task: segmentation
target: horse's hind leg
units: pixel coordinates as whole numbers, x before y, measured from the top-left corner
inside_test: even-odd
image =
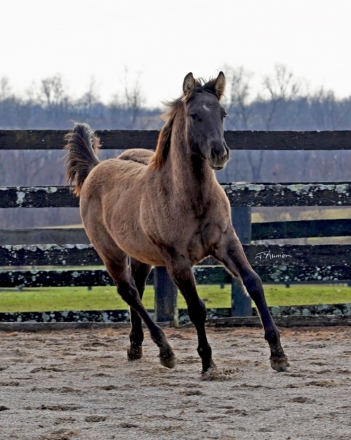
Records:
[[[266,302],[262,282],[260,278],[250,265],[245,255],[241,243],[232,229],[224,236],[221,244],[218,249],[213,255],[217,259],[223,263],[231,274],[242,279],[248,293],[255,303],[265,331],[265,338],[270,347],[271,355],[270,359],[272,368],[279,372],[286,371],[289,364],[286,356],[280,342],[280,335],[271,315]]]
[[[142,344],[144,337],[141,318],[137,312],[132,308],[130,308],[130,319],[131,323],[130,342],[130,347],[127,352],[129,360],[134,360],[142,358]],[[151,270],[151,266],[140,262],[136,260],[132,259],[132,277],[134,278],[136,287],[138,291],[140,300],[142,300],[143,295],[145,288],[146,280]]]
[[[260,278],[248,263],[248,265],[240,270],[240,274],[248,293],[255,303],[263,325],[265,332],[265,338],[270,347],[271,354],[270,359],[272,368],[279,372],[283,372],[287,370],[288,362],[280,342],[280,335],[268,308],[265,298],[262,282]]]
[[[152,339],[160,349],[160,358],[161,364],[168,368],[173,368],[175,365],[175,357],[172,349],[167,340],[163,331],[151,318],[144,306],[142,305],[140,296],[134,279],[131,273],[131,268],[128,262],[129,257],[117,248],[120,254],[122,254],[121,258],[112,258],[99,252],[108,272],[116,283],[118,293],[119,293],[124,301],[137,312],[148,328]]]

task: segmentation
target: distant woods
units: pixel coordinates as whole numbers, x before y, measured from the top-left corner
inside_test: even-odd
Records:
[[[81,97],[74,99],[70,97],[69,90],[66,90],[62,76],[58,74],[54,76],[43,79],[39,85],[30,87],[22,97],[12,91],[10,80],[6,77],[0,78],[0,129],[63,129],[72,127],[71,120],[88,122],[95,129],[145,129],[158,128],[163,124],[159,117],[160,110],[145,107],[140,83],[137,81],[130,87],[126,81],[123,90],[118,94],[113,94],[109,103],[102,103],[99,98],[98,90],[93,79],[87,90]]]
[[[313,91],[306,81],[297,77],[283,65],[276,65],[272,72],[260,78],[241,67],[235,69],[227,65],[224,69],[227,80],[225,103],[229,115],[226,121],[226,129],[233,130],[340,130],[351,129],[351,80],[350,84],[350,96],[345,98],[337,98],[332,90],[327,90],[322,86]],[[39,84],[33,85],[21,96],[13,91],[10,79],[0,76],[0,129],[62,129],[71,127],[71,120],[85,121],[97,129],[159,129],[163,124],[159,116],[163,109],[146,107],[140,78],[130,84],[127,70],[125,79],[119,92],[112,94],[109,102],[103,103],[99,98],[98,88],[93,79],[82,97],[72,99],[60,73],[42,80]]]
[[[224,104],[228,113],[225,123],[226,130],[351,130],[351,79],[350,81],[350,97],[338,98],[333,91],[321,87],[314,89],[302,79],[297,78],[286,66],[278,65],[268,74],[260,77],[242,68],[224,67],[227,83]],[[0,76],[0,129],[70,129],[73,121],[87,122],[95,129],[161,129],[163,108],[148,108],[143,91],[148,84],[141,85],[140,79],[132,84],[127,71],[125,81],[118,93],[113,94],[108,102],[101,102],[96,84],[92,81],[86,91],[78,98],[72,98],[62,76],[58,74],[44,79],[21,95],[15,92],[9,79]],[[217,174],[221,182],[247,181],[256,182],[335,181],[350,180],[351,151],[288,151],[284,152],[270,151],[231,151],[231,160],[225,169]],[[65,185],[63,153],[59,151],[0,151],[0,186]],[[0,227],[23,227],[70,224],[80,222],[77,210],[72,208],[43,210],[24,209],[19,211],[15,209],[1,210]],[[113,157],[119,152],[101,151],[101,158]]]
[[[233,130],[351,130],[351,79],[350,83],[350,96],[338,99],[332,90],[327,90],[322,86],[312,91],[310,86],[304,79],[299,79],[283,65],[276,65],[272,73],[261,78],[259,91],[254,95],[253,90],[253,85],[257,78],[251,73],[242,68],[226,68],[227,85],[226,96],[226,105],[229,115],[226,127]]]

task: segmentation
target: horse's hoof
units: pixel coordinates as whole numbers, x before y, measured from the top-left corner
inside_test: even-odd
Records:
[[[204,374],[208,372],[212,372],[217,370],[217,368],[214,362],[211,359],[211,362],[205,365],[203,365],[203,370],[202,368],[201,374]]]
[[[201,380],[206,381],[210,381],[215,380],[219,377],[219,373],[217,368],[215,364],[213,362],[210,367],[208,367],[205,371],[204,367],[201,373]]]
[[[272,369],[273,369],[278,372],[286,372],[289,365],[288,360],[286,356],[285,356],[277,358],[278,357],[272,357],[270,358],[271,364]]]
[[[141,359],[143,354],[142,351],[142,347],[140,346],[138,347],[131,347],[131,348],[127,350],[127,356],[129,361],[133,361],[136,360]]]
[[[176,359],[172,350],[168,349],[160,353],[160,363],[165,367],[171,369],[175,367],[176,363]]]

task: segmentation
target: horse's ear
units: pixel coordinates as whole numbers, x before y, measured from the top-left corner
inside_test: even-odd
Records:
[[[225,76],[223,72],[221,71],[218,75],[217,79],[216,79],[213,87],[219,101],[221,99],[224,94],[224,93],[226,82]]]
[[[184,96],[187,96],[191,94],[195,87],[196,83],[196,82],[193,76],[192,71],[185,76],[183,84],[183,90]]]

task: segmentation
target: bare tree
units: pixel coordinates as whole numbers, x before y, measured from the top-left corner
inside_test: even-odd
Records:
[[[16,117],[14,109],[14,103],[15,97],[12,93],[12,91],[8,77],[2,77],[0,80],[0,119],[2,124],[6,125],[10,128],[13,128],[15,124],[15,117]]]
[[[89,84],[87,92],[85,92],[80,101],[84,109],[84,112],[87,113],[91,112],[96,104],[99,102],[99,96],[98,87],[96,83],[96,81],[94,77],[92,77]]]
[[[226,126],[235,129],[248,130],[251,120],[253,109],[250,103],[251,79],[252,81],[253,73],[246,71],[243,67],[235,68],[225,66],[224,70],[226,71],[227,85],[225,102],[228,112],[228,116],[226,122]]]
[[[310,98],[311,108],[311,115],[318,129],[323,130],[333,130],[345,128],[349,125],[351,108],[350,103],[350,98],[342,100],[337,99],[334,92],[330,90],[325,90],[324,87],[320,87]]]
[[[67,114],[67,112],[69,105],[69,99],[66,93],[65,85],[64,85],[62,76],[59,74],[55,75],[42,80],[39,95],[39,99],[43,106],[45,110],[45,114],[43,115],[43,119],[46,119],[50,124],[48,128],[54,128],[51,124],[55,124],[55,121],[62,120],[63,114]]]
[[[62,76],[59,74],[57,74],[52,77],[47,78],[42,80],[41,85],[41,93],[48,108],[52,106],[56,106],[61,104],[65,96]]]
[[[8,77],[1,77],[0,80],[0,102],[9,98],[11,93],[11,88]]]
[[[35,92],[34,85],[26,90],[24,97],[20,96],[15,98],[15,104],[17,119],[17,124],[18,128],[23,129],[30,128],[30,122],[34,112],[37,104],[35,100]]]
[[[298,95],[300,87],[300,82],[296,80],[292,72],[288,71],[286,66],[279,64],[275,66],[275,71],[273,76],[264,76],[263,80],[264,92],[265,97],[260,97],[261,100],[266,102],[267,106],[266,110],[265,127],[266,130],[272,130],[273,121],[281,107],[286,103],[295,99]]]
[[[143,114],[145,99],[142,92],[142,88],[140,80],[141,74],[137,74],[136,79],[131,83],[131,74],[126,66],[124,73],[123,84],[123,94],[116,94],[110,104],[111,118],[113,123],[126,129],[146,129],[150,124],[150,118],[142,116]]]

